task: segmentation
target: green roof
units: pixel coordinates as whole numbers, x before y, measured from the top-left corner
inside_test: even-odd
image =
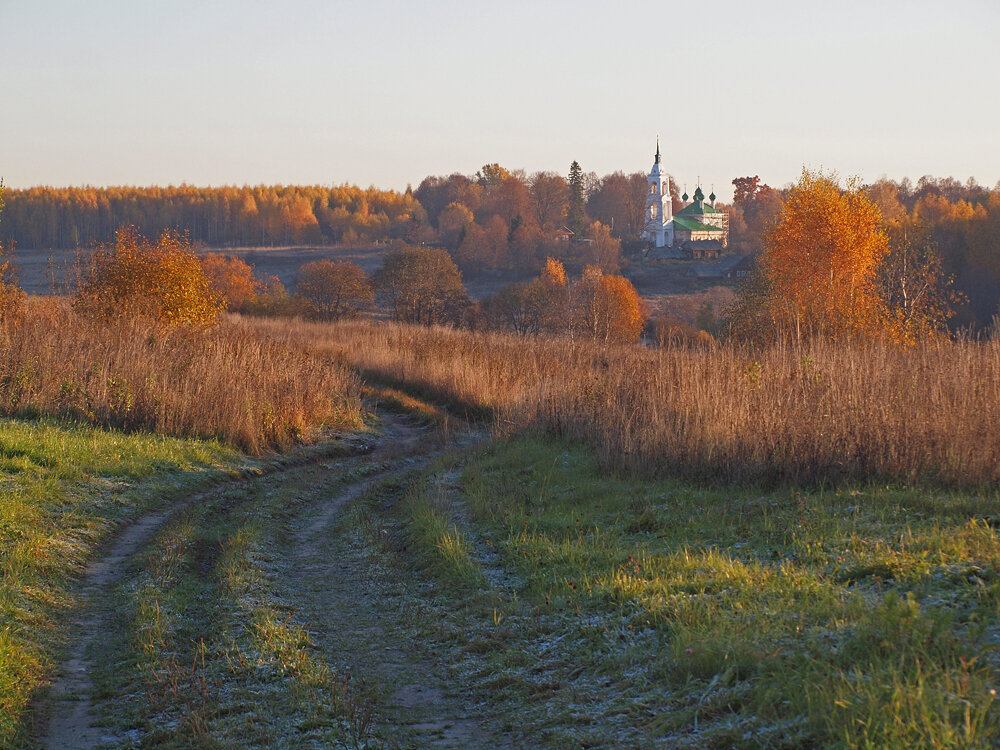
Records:
[[[722,228],[715,226],[707,225],[691,218],[675,215],[673,221],[675,227],[687,231],[725,232]]]
[[[692,203],[676,212],[676,215],[696,215],[705,214],[722,213],[722,211],[706,203],[703,204],[700,210],[697,203]]]

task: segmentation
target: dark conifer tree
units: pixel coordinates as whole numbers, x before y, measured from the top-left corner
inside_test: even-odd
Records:
[[[568,227],[575,235],[579,236],[586,230],[587,220],[585,209],[585,202],[583,172],[578,162],[575,160],[571,163],[568,179],[569,190]]]

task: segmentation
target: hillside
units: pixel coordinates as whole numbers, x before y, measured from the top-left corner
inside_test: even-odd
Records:
[[[733,368],[739,350],[670,350],[654,358],[638,349],[374,323],[309,324],[237,320],[229,324],[315,359],[345,364],[363,378],[368,427],[344,426],[284,455],[251,459],[219,445],[32,422],[3,422],[8,538],[25,541],[4,551],[8,633],[3,724],[6,744],[55,747],[72,735],[78,746],[384,747],[634,747],[989,747],[1000,735],[994,687],[1000,672],[993,650],[1000,569],[995,441],[997,378],[992,344],[956,344],[910,353],[836,346],[799,353],[763,352]],[[866,398],[896,390],[908,422],[864,410]],[[926,372],[950,361],[950,377],[908,378],[906,371]],[[47,555],[69,539],[74,551],[53,566]],[[698,426],[699,417],[725,405],[731,416]],[[658,411],[664,433],[635,431]],[[785,403],[783,414],[759,420],[771,398]],[[661,383],[645,367],[676,361]],[[846,405],[810,421],[820,403]],[[642,412],[644,392],[657,398],[656,411]],[[141,464],[121,465],[127,451]]]

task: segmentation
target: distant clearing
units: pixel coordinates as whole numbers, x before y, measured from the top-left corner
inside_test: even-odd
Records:
[[[386,250],[384,246],[355,247],[339,246],[314,246],[304,245],[280,247],[247,247],[195,248],[200,253],[221,253],[238,257],[254,266],[258,276],[276,275],[286,287],[293,288],[298,268],[306,263],[318,260],[348,260],[356,263],[370,273],[380,266]],[[87,257],[89,250],[41,250],[16,247],[14,251],[15,260],[22,288],[30,294],[49,294],[52,288],[51,281],[54,273],[58,288],[72,277],[70,273],[78,257]]]
[[[731,281],[723,282],[685,277],[688,263],[676,262],[668,267],[642,268],[638,266],[626,268],[624,274],[633,281],[654,314],[664,314],[691,325],[695,324],[699,306],[706,301],[714,302],[714,316],[720,316],[732,298]],[[294,289],[298,270],[302,265],[319,260],[348,261],[355,263],[371,275],[381,266],[388,249],[385,245],[359,247],[351,246],[296,245],[280,247],[197,247],[199,254],[216,253],[234,256],[253,266],[256,275],[260,278],[276,276],[287,289]],[[64,293],[75,277],[74,268],[78,260],[89,256],[89,250],[41,250],[16,247],[13,253],[21,287],[30,294],[48,295],[53,291]],[[471,298],[481,300],[495,294],[506,285],[521,278],[514,274],[493,272],[489,277],[465,278],[465,285]]]

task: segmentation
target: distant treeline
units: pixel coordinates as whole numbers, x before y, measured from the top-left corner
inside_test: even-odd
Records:
[[[86,247],[111,241],[117,228],[130,225],[149,238],[171,229],[188,233],[192,242],[213,247],[375,243],[394,239],[446,248],[467,278],[497,274],[523,279],[539,273],[548,257],[556,258],[577,274],[587,265],[599,265],[606,273],[616,273],[627,260],[622,256],[642,231],[647,184],[643,173],[586,174],[575,161],[566,177],[553,172],[526,173],[489,163],[474,175],[427,176],[415,190],[402,193],[350,186],[272,186],[205,188],[188,187],[38,188],[5,191],[6,206],[0,224],[0,241],[34,249]],[[939,256],[944,271],[955,278],[955,287],[969,298],[952,321],[955,327],[989,325],[1000,307],[1000,190],[957,179],[925,176],[916,181],[880,179],[865,188],[880,208],[894,243],[913,242]],[[786,189],[772,189],[755,176],[736,178],[733,205],[716,204],[729,214],[730,251],[751,254],[761,251],[765,230],[782,211]],[[675,211],[682,206],[675,179],[670,182]]]
[[[111,241],[120,226],[134,226],[145,236],[157,236],[166,230],[188,231],[191,241],[217,247],[366,242],[405,237],[419,227],[426,214],[411,194],[350,186],[273,186],[202,188],[183,185],[179,187],[39,188],[6,191],[0,238],[26,248],[55,249],[86,247]]]

